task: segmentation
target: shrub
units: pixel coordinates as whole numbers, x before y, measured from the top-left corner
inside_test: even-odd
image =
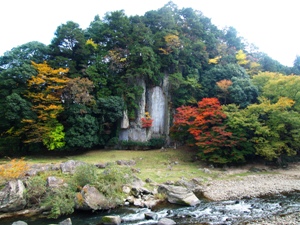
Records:
[[[68,187],[60,187],[62,188],[57,188],[47,191],[47,195],[45,199],[44,200],[42,205],[50,209],[50,214],[49,212],[48,218],[57,218],[62,215],[72,214],[74,211],[75,203],[74,198],[75,200],[75,191]]]
[[[28,203],[29,206],[39,205],[45,196],[47,189],[46,185],[46,181],[42,178],[38,176],[35,176],[26,181],[26,196]]]
[[[149,147],[149,143],[148,142],[132,141],[120,141],[120,143],[119,144],[121,149],[129,149],[133,150],[142,149],[146,147]]]
[[[78,166],[75,170],[75,172],[73,176],[73,184],[74,184],[78,187],[82,187],[87,184],[94,184],[97,180],[98,175],[97,172],[97,167],[91,164],[85,164]]]
[[[6,180],[17,179],[18,179],[24,176],[26,172],[29,167],[25,161],[24,162],[24,158],[20,158],[22,159],[13,159],[8,163],[0,166],[0,177],[1,177]]]
[[[152,148],[160,148],[164,146],[165,144],[165,139],[161,138],[151,138],[149,141],[149,146]]]
[[[123,201],[124,194],[122,189],[123,185],[128,184],[133,178],[132,172],[130,168],[128,167],[119,167],[115,164],[108,164],[106,168],[103,172],[103,173],[99,175],[98,180],[95,186],[102,193],[103,193],[112,205],[116,205],[122,203]]]
[[[109,146],[116,146],[119,142],[119,141],[118,137],[114,137],[110,139],[106,145]]]

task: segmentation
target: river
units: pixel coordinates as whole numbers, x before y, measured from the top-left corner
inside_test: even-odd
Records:
[[[160,218],[167,217],[173,220],[178,224],[187,225],[191,224],[198,225],[202,224],[221,225],[245,224],[249,221],[255,219],[264,218],[276,215],[287,214],[296,212],[300,212],[300,193],[296,193],[289,195],[279,195],[263,198],[256,198],[231,201],[225,201],[213,202],[202,199],[200,204],[194,207],[184,207],[172,204],[164,204],[152,210],[144,208],[128,207],[123,207],[106,212],[77,212],[71,215],[62,217],[58,219],[24,218],[19,218],[0,220],[0,225],[11,225],[14,221],[21,220],[26,222],[30,225],[42,225],[57,224],[67,218],[71,218],[73,225],[97,225],[104,215],[119,215],[122,219],[122,225],[144,225],[157,224],[157,222]],[[145,213],[151,213],[154,215],[154,219],[148,220],[145,219]]]

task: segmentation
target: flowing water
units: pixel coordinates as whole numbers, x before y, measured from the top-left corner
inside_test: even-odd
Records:
[[[198,225],[202,224],[221,225],[225,225],[244,224],[248,221],[255,219],[264,218],[276,215],[287,214],[296,212],[300,212],[300,193],[296,193],[289,195],[280,195],[264,198],[256,198],[233,201],[210,202],[203,199],[198,206],[192,207],[184,207],[172,204],[165,204],[151,210],[145,208],[123,207],[107,212],[83,212],[78,212],[68,216],[62,217],[56,220],[32,218],[17,218],[6,220],[0,220],[0,225],[11,225],[14,221],[21,220],[26,222],[30,225],[42,225],[57,224],[68,217],[71,218],[73,225],[97,225],[104,215],[119,215],[122,219],[122,225],[144,225],[157,224],[158,219],[165,217],[172,219],[178,224],[187,225],[191,224]],[[153,219],[147,220],[145,218],[145,213],[150,213],[153,215]]]

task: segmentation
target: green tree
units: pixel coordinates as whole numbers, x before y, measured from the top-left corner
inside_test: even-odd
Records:
[[[111,97],[103,98],[99,98],[97,102],[97,109],[96,113],[98,118],[100,129],[100,144],[104,145],[107,141],[113,137],[115,137],[118,135],[119,127],[119,120],[123,117],[124,105],[124,101],[121,97],[115,96],[109,96]]]
[[[300,126],[299,113],[294,111],[289,111],[294,103],[294,101],[285,97],[281,97],[276,103],[272,103],[268,100],[264,98],[260,98],[261,102],[260,104],[253,104],[248,107],[249,113],[256,115],[260,124],[255,130],[255,134],[251,141],[255,143],[256,154],[260,155],[268,160],[280,160],[281,156],[286,155],[295,155],[299,147],[299,130]]]
[[[40,63],[47,58],[48,49],[44,44],[37,42],[29,42],[4,53],[4,55],[0,57],[0,112],[3,117],[0,126],[0,134],[1,150],[6,151],[6,154],[18,153],[19,154],[26,149],[22,143],[24,136],[15,133],[15,131],[21,129],[23,125],[21,122],[23,118],[28,119],[35,118],[35,114],[31,109],[31,104],[24,94],[27,89],[27,80],[37,73],[31,63],[32,60]]]
[[[70,21],[69,20],[66,24],[59,25],[55,33],[55,36],[49,46],[50,50],[50,54],[51,56],[49,62],[50,65],[55,68],[69,68],[69,76],[74,77],[82,76],[83,70],[87,67],[88,57],[90,53],[86,44],[86,40],[84,35],[84,31],[81,29],[77,23]]]
[[[258,91],[257,87],[253,84],[249,77],[247,78],[243,78],[233,77],[232,80],[232,84],[228,89],[230,97],[230,102],[234,103],[238,105],[242,108],[244,108],[253,103],[257,102],[258,95]]]
[[[298,55],[297,55],[293,63],[292,73],[298,75],[300,75],[300,56]]]
[[[225,29],[225,36],[224,36],[227,43],[228,47],[233,48],[237,51],[243,49],[244,47],[244,43],[242,42],[242,38],[238,36],[238,34],[237,30],[233,27],[227,27],[229,28]]]
[[[205,71],[203,75],[201,76],[199,81],[200,83],[203,88],[203,97],[213,97],[217,96],[218,86],[217,88],[216,82],[218,82],[222,80],[232,80],[235,76],[235,78],[246,79],[250,79],[250,78],[245,69],[240,66],[236,64],[229,64],[223,65],[219,64],[214,66],[209,70]]]
[[[232,157],[234,162],[244,162],[249,161],[255,157],[255,142],[250,141],[255,135],[255,130],[260,129],[261,125],[258,119],[258,115],[252,113],[247,109],[242,109],[235,104],[222,105],[222,111],[226,114],[226,118],[225,122],[228,131],[232,132],[232,133],[238,140],[238,144],[231,149],[232,153],[230,157]]]
[[[85,149],[90,148],[99,144],[99,128],[100,130],[99,124],[97,118],[93,117],[92,115],[86,114],[81,115],[79,114],[80,115],[69,116],[67,120],[68,125],[70,126],[66,131],[65,137],[66,143],[66,148],[74,150],[79,149]]]
[[[130,29],[130,23],[129,18],[125,15],[124,10],[118,10],[120,11],[109,12],[111,13],[106,13],[103,20],[102,29],[98,29],[100,30],[101,43],[106,47],[107,50],[122,48],[120,49],[125,49],[128,44],[128,36]]]

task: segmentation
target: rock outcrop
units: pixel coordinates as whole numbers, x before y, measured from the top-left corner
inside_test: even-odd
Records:
[[[121,129],[119,135],[119,140],[126,141],[133,141],[144,142],[148,141],[153,137],[164,137],[168,136],[169,132],[170,120],[170,111],[168,103],[169,98],[168,93],[168,76],[166,75],[163,81],[161,86],[147,87],[145,80],[141,79],[136,82],[139,86],[143,88],[143,92],[139,101],[138,100],[138,105],[137,114],[134,119],[128,117],[128,112],[126,111],[123,112],[123,118],[121,124]],[[145,111],[149,112],[153,120],[152,128],[143,128],[141,124],[141,120],[145,115]]]
[[[1,190],[0,195],[0,212],[12,212],[24,209],[26,205],[25,191],[25,187],[22,181],[20,180],[12,180],[7,183],[5,187]]]

